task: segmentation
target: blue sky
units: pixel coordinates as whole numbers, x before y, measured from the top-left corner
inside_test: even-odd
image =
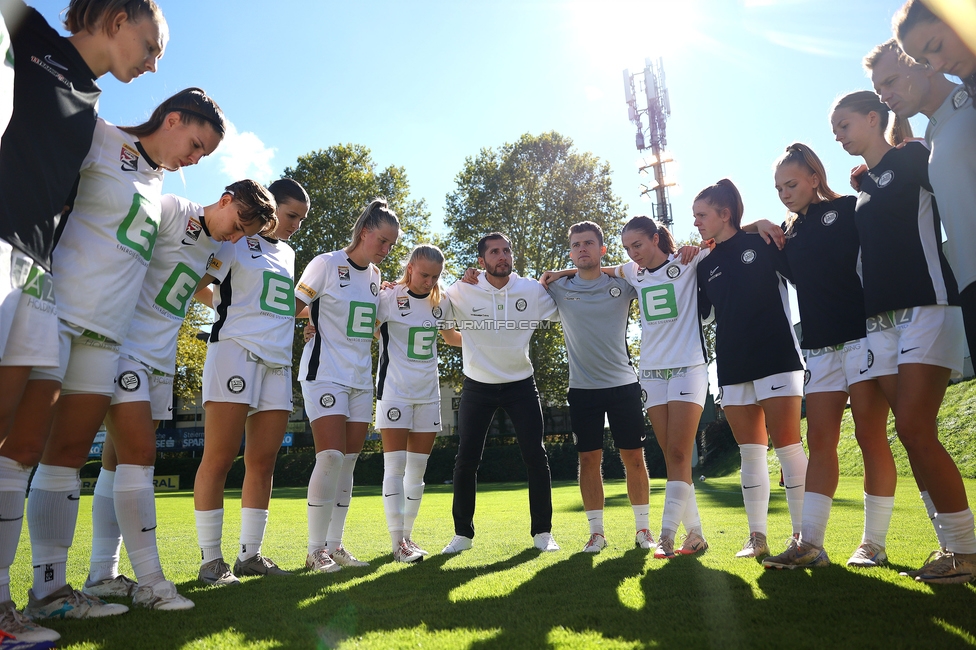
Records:
[[[529,133],[556,130],[573,138],[577,147],[611,163],[615,191],[635,214],[650,213],[650,204],[639,201],[634,132],[624,101],[622,70],[642,68],[644,57],[663,57],[672,110],[667,132],[679,186],[671,195],[678,238],[692,233],[691,200],[699,189],[728,175],[742,190],[748,221],[763,217],[778,220],[785,214],[773,188],[771,163],[791,141],[811,144],[826,163],[833,187],[844,192],[853,160],[832,140],[826,114],[837,95],[871,87],[859,64],[864,54],[890,36],[890,18],[902,0],[739,0],[606,1],[344,2],[309,0],[160,0],[172,34],[158,72],[124,85],[106,76],[100,114],[115,124],[139,123],[167,96],[187,86],[201,86],[219,102],[235,129],[218,151],[199,165],[168,177],[164,189],[205,204],[217,199],[224,184],[247,175],[265,183],[278,177],[298,156],[339,142],[368,145],[378,165],[404,165],[415,197],[427,199],[436,228],[441,228],[445,200],[466,157]],[[55,24],[67,0],[27,0]]]

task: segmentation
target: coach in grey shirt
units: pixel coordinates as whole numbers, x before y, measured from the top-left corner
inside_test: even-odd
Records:
[[[604,423],[608,422],[626,472],[627,492],[634,511],[637,532],[635,544],[648,549],[654,544],[648,527],[649,489],[643,446],[645,438],[643,409],[640,386],[627,349],[626,336],[631,302],[637,298],[636,290],[625,280],[604,274],[600,268],[605,250],[602,228],[595,223],[586,221],[573,225],[569,230],[571,258],[577,269],[576,275],[566,275],[548,283],[547,289],[555,301],[563,327],[569,365],[569,387],[568,400],[574,440],[580,459],[580,489],[590,528],[590,537],[583,551],[596,553],[606,546],[603,523],[604,491],[601,471]]]

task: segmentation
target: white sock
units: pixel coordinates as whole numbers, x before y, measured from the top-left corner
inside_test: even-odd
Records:
[[[342,543],[345,521],[348,513],[353,487],[353,475],[359,453],[344,454],[341,467],[332,516],[328,527],[326,548],[331,555]]]
[[[406,461],[406,450],[384,452],[384,472],[382,485],[384,510],[393,548],[395,551],[403,538],[404,524],[404,476]]]
[[[739,446],[741,461],[740,477],[743,497],[750,533],[756,532],[765,535],[767,531],[767,518],[770,487],[767,460],[767,446],[758,444],[743,444]]]
[[[636,530],[638,531],[647,529],[649,531],[649,504],[644,504],[642,505],[632,505],[633,514],[634,514]]]
[[[307,501],[308,526],[309,532],[308,553],[311,554],[315,551],[326,547],[327,541],[327,533],[334,508],[337,488],[343,457],[342,452],[332,449],[327,449],[316,454],[316,461],[309,481]]]
[[[784,483],[791,520],[793,533],[799,533],[802,527],[805,479],[808,461],[801,443],[794,444],[775,449],[775,451],[783,469]]]
[[[157,522],[153,483],[154,467],[125,464],[118,464],[116,471],[114,490],[116,515],[126,548],[137,582],[142,586],[152,586],[164,580],[156,542],[156,532]]]
[[[864,492],[864,509],[865,517],[862,543],[871,543],[882,547],[886,546],[886,536],[888,531],[893,510],[894,497],[886,497],[871,495]]]
[[[25,505],[25,500],[29,478],[32,468],[24,466],[10,458],[0,456],[0,603],[11,599],[9,584],[9,567],[13,564],[21,535]]]
[[[221,548],[223,516],[224,512],[223,507],[217,509],[204,511],[194,510],[198,540],[201,551],[201,565],[223,557]]]
[[[935,530],[940,548],[946,548],[946,541],[944,538],[944,533],[936,522],[937,511],[928,491],[920,491],[920,496],[925,506],[929,518]]]
[[[684,513],[687,507],[688,496],[691,491],[691,486],[683,481],[667,481],[665,485],[665,503],[662,518],[661,536],[674,539]]]
[[[702,528],[699,511],[697,505],[695,485],[691,483],[685,510],[682,520],[687,534],[694,532],[702,535]]]
[[[39,464],[31,482],[27,507],[27,517],[31,543],[32,563],[34,567],[34,578],[32,590],[36,598],[40,599],[66,585],[65,570],[68,552],[72,542],[78,514],[78,503],[80,499],[79,469]]]
[[[122,538],[115,511],[114,492],[115,472],[101,468],[95,487],[92,504],[92,548],[89,577],[94,582],[113,578],[119,575],[118,567]]]
[[[832,504],[832,498],[822,494],[811,492],[806,494],[802,512],[802,520],[800,540],[803,545],[823,548],[826,529]]]
[[[265,509],[247,508],[242,507],[241,514],[240,551],[237,558],[243,562],[259,554],[260,554],[268,520],[269,511]]]
[[[974,516],[971,509],[965,510],[953,513],[937,513],[936,521],[946,542],[945,548],[950,552],[964,554],[976,554],[976,533],[974,533]]]
[[[604,534],[603,509],[597,509],[593,510],[588,510],[584,512],[588,520],[590,534]]]
[[[424,478],[429,456],[421,453],[407,452],[405,470],[403,481],[405,499],[403,521],[403,532],[405,539],[411,536],[413,527],[418,514],[425,487]]]

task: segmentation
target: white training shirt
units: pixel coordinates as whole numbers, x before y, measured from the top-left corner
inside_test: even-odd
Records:
[[[618,267],[618,274],[629,282],[637,291],[642,332],[640,361],[639,366],[642,371],[686,367],[706,363],[704,339],[698,312],[697,264],[711,252],[705,248],[688,265],[682,265],[677,259],[677,255],[670,255],[667,262],[655,269],[642,269],[633,261]]]
[[[131,326],[121,348],[121,353],[164,373],[174,375],[178,333],[200,281],[212,259],[220,247],[220,243],[210,238],[203,221],[203,207],[184,198],[169,194],[162,196],[162,219],[154,253],[141,288]]]
[[[296,297],[309,305],[311,321],[317,333],[305,346],[300,365],[299,380],[329,381],[352,388],[372,390],[372,369],[370,349],[375,329],[380,273],[376,266],[358,267],[350,260],[344,249],[316,256],[305,269],[296,288]]]
[[[218,317],[211,330],[210,342],[232,339],[244,348],[269,365],[287,367],[292,366],[292,343],[294,335],[295,296],[294,287],[295,252],[286,242],[271,238],[257,235],[240,239],[237,243],[224,242],[208,270],[219,286],[214,290],[213,305]]]
[[[405,284],[399,284],[393,288],[381,291],[379,297],[377,318],[380,323],[380,351],[376,382],[376,398],[416,404],[435,402],[440,400],[437,348],[438,330],[443,321],[453,319],[450,299],[443,294],[437,307],[432,304],[429,294],[421,297],[410,292]]]
[[[56,301],[60,318],[118,342],[124,341],[155,245],[160,223],[160,198],[164,171],[150,163],[134,137],[100,118],[96,124],[91,148],[81,167],[77,196],[53,255]],[[39,187],[24,191],[42,191]]]
[[[477,286],[457,281],[445,291],[453,307],[455,326],[462,338],[463,374],[476,381],[492,384],[508,383],[525,379],[533,375],[533,369],[529,355],[529,343],[534,330],[546,326],[541,323],[547,320],[558,320],[555,303],[543,287],[535,280],[520,277],[513,271],[502,289],[496,289],[488,282],[486,274],[480,274]]]

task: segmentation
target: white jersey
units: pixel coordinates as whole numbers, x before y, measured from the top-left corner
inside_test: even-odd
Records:
[[[211,330],[210,343],[232,339],[242,347],[272,366],[291,367],[295,306],[294,279],[295,252],[286,242],[262,236],[241,238],[237,243],[224,242],[207,272],[216,279],[219,286],[214,290],[213,305],[218,317]]]
[[[542,321],[558,319],[555,302],[538,281],[519,277],[514,271],[503,288],[497,289],[488,282],[486,274],[482,273],[476,285],[457,282],[447,289],[446,294],[451,302],[454,315],[455,326],[462,338],[463,374],[475,381],[492,384],[516,382],[532,376],[533,370],[529,355],[529,342],[534,331],[546,326]]]
[[[162,197],[162,217],[156,247],[140,292],[131,326],[121,348],[121,353],[162,372],[174,375],[178,332],[202,277],[221,244],[210,238],[203,220],[203,207],[178,196],[168,194]]]
[[[300,365],[299,379],[309,381],[329,381],[352,388],[372,390],[372,369],[370,349],[375,329],[380,273],[376,266],[358,267],[348,257],[344,249],[316,256],[305,269],[296,288],[296,297],[309,305],[310,319],[316,330],[315,336],[305,345]]]
[[[642,269],[633,261],[618,267],[618,273],[637,290],[642,332],[640,361],[639,366],[641,371],[687,367],[706,363],[703,334],[698,313],[698,299],[697,264],[708,255],[709,250],[703,250],[687,265],[682,265],[674,254],[668,257],[668,261],[655,269]]]
[[[77,196],[53,256],[53,270],[56,281],[55,294],[60,318],[118,342],[124,340],[156,241],[160,222],[160,198],[164,172],[148,160],[136,139],[99,117],[90,150],[81,168]]]
[[[393,288],[380,292],[377,318],[380,323],[380,351],[376,382],[376,399],[410,403],[428,403],[440,400],[437,349],[438,326],[442,321],[453,319],[450,299],[443,295],[437,307],[432,304],[429,295],[420,297],[410,292],[405,285],[400,284]]]

